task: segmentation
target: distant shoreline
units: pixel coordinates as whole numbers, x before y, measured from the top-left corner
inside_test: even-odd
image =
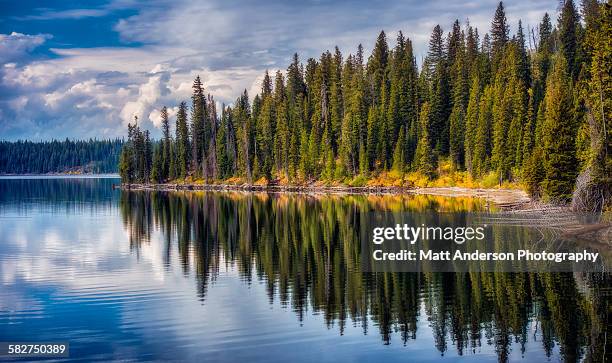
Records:
[[[102,178],[119,178],[119,173],[84,173],[80,174],[70,173],[51,173],[37,174],[33,173],[23,174],[4,174],[0,173],[0,178],[6,178],[4,179],[12,178],[16,179],[23,178],[44,178],[61,177],[84,178],[91,178],[95,177]]]

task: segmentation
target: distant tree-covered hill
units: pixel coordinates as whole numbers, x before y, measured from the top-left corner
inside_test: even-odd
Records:
[[[118,159],[123,143],[122,139],[108,140],[100,140],[72,141],[67,139],[63,141],[54,140],[41,142],[21,141],[12,142],[8,141],[0,141],[0,174],[34,174],[57,173],[113,173],[117,172]]]

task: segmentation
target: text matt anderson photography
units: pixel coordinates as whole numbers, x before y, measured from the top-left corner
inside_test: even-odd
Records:
[[[612,3],[608,0],[371,0],[202,0],[122,0],[0,1],[0,362],[557,362],[612,363]]]

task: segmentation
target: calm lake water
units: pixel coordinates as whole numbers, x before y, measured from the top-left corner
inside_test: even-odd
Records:
[[[120,181],[110,178],[0,179],[0,341],[70,341],[70,361],[277,361],[281,362],[454,361],[502,362],[585,361],[603,362],[610,296],[610,274],[580,273],[367,273],[360,272],[359,249],[347,237],[356,226],[359,211],[389,208],[451,220],[462,217],[464,211],[486,208],[474,199],[449,199],[419,196],[313,196],[230,193],[172,193],[122,192],[111,187]]]

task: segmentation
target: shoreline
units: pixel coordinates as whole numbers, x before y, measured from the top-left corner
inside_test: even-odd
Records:
[[[28,176],[26,177],[37,176],[79,176],[83,175],[88,176],[111,176],[119,178],[120,177],[119,173],[81,173],[59,172],[55,172],[51,173],[20,173],[16,174],[12,173],[0,173],[0,177],[8,177],[6,176],[15,177],[21,177]]]
[[[94,174],[96,173],[83,174],[57,173],[50,173],[46,174],[0,174],[0,178],[5,179],[42,179],[65,178],[75,178],[73,179],[82,178],[98,178],[117,179],[121,177],[117,174],[111,173],[105,174],[107,173]]]
[[[451,197],[471,197],[482,198],[495,204],[502,209],[519,209],[533,202],[524,191],[515,189],[486,189],[482,188],[474,189],[458,187],[427,187],[423,188],[388,186],[363,186],[359,187],[345,186],[301,185],[266,185],[244,184],[176,184],[172,183],[154,184],[119,184],[114,187],[124,190],[169,191],[232,191],[280,193],[315,194],[360,194],[391,195],[405,194],[410,195],[433,195]]]

